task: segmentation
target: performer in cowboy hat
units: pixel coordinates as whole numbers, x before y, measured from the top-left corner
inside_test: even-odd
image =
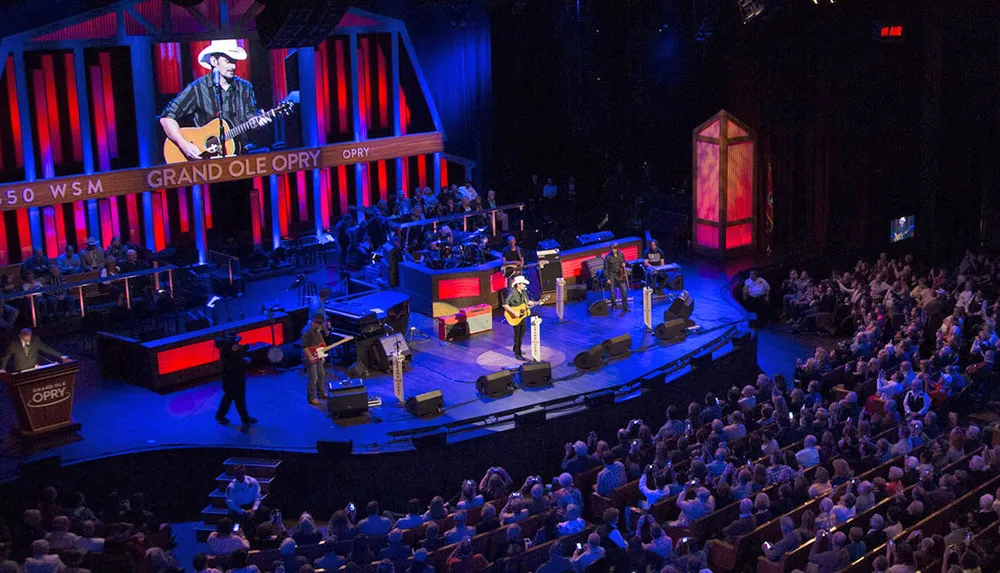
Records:
[[[176,144],[189,159],[201,159],[201,150],[194,144],[185,140],[180,131],[180,123],[183,122],[195,127],[204,125],[219,116],[231,126],[237,125],[259,113],[252,84],[235,75],[236,63],[247,59],[247,54],[235,39],[213,41],[199,53],[197,60],[200,66],[212,72],[189,84],[169,103],[160,117],[160,123],[167,137]],[[236,139],[240,147],[245,147],[245,134]],[[261,125],[268,123],[271,119],[261,115]],[[221,115],[217,101],[221,99]]]
[[[516,314],[515,308],[526,304],[529,308],[537,305],[538,303],[529,299],[527,288],[529,281],[522,275],[517,275],[512,282],[512,287],[507,296],[503,305],[504,309],[509,313]],[[513,350],[514,356],[519,360],[524,361],[528,360],[522,354],[521,346],[526,329],[527,320],[523,320],[513,327],[514,335]]]

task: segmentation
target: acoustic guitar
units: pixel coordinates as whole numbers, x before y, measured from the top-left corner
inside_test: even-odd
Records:
[[[179,128],[184,139],[196,145],[201,151],[200,159],[212,159],[233,156],[237,151],[237,143],[235,138],[247,132],[261,127],[260,120],[265,117],[270,118],[289,115],[297,102],[297,98],[289,98],[270,110],[254,116],[233,128],[223,119],[213,119],[203,126],[197,127]],[[168,138],[164,143],[163,152],[166,164],[182,163],[190,160],[174,142]],[[220,123],[222,127],[222,136],[220,142]]]
[[[512,326],[517,326],[531,314],[530,309],[533,306],[544,304],[551,296],[547,295],[535,303],[528,302],[514,307],[512,307],[513,313],[505,309],[504,313],[504,317],[507,323]]]
[[[311,365],[324,360],[328,355],[329,351],[354,339],[350,336],[349,336],[330,345],[326,346],[319,345],[305,348],[303,350],[305,360],[307,364]]]

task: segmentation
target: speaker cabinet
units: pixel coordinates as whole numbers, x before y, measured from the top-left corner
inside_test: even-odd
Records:
[[[670,290],[684,290],[684,277],[682,271],[673,271],[667,273],[666,288]]]
[[[521,387],[526,388],[542,387],[551,385],[551,364],[546,361],[536,362],[522,364],[520,368],[520,383]]]
[[[694,311],[694,300],[687,291],[684,291],[672,301],[670,307],[664,313],[664,323],[676,318],[688,319]]]
[[[587,296],[587,288],[586,284],[566,284],[566,302],[576,302],[586,300]]]
[[[439,413],[443,407],[443,396],[441,390],[435,390],[417,395],[410,398],[406,401],[406,408],[413,416],[422,417]]]
[[[513,375],[511,371],[505,370],[481,376],[477,379],[476,384],[477,391],[484,395],[492,397],[497,397],[510,395],[513,391]]]
[[[632,338],[630,334],[626,333],[605,341],[602,344],[606,352],[612,356],[617,356],[628,353],[631,350]]]
[[[396,351],[397,347],[404,358],[404,368],[409,366],[412,361],[412,354],[402,333],[395,333],[391,335],[379,338],[378,343],[372,345],[372,350],[374,354],[372,364],[373,368],[385,372],[391,372],[391,360]]]
[[[558,250],[543,250],[536,253],[539,264],[539,270],[538,274],[540,289],[541,293],[551,293],[556,291],[556,283],[557,279],[562,278],[562,268],[560,255]]]
[[[604,316],[608,314],[609,309],[609,305],[607,299],[602,299],[593,303],[588,307],[588,311],[590,315],[595,316]]]
[[[684,319],[680,318],[675,318],[662,323],[657,326],[654,333],[657,338],[661,340],[665,340],[669,341],[678,340],[686,337],[686,323]]]
[[[603,356],[606,350],[603,345],[598,345],[580,353],[574,358],[573,363],[576,368],[587,370],[595,368],[601,365]]]
[[[346,380],[342,381],[330,381],[327,386],[327,402],[329,414],[335,419],[354,417],[362,415],[368,411],[368,395],[365,385],[359,380]]]
[[[368,374],[368,370],[365,365],[359,362],[355,362],[348,368],[346,372],[346,376],[350,378],[362,378]]]

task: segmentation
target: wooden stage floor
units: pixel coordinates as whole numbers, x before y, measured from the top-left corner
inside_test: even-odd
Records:
[[[521,364],[511,356],[512,332],[499,316],[493,319],[494,330],[457,342],[438,341],[431,318],[413,314],[409,323],[433,338],[413,343],[413,366],[403,377],[407,397],[440,388],[444,395],[445,412],[429,419],[413,418],[393,396],[391,377],[383,373],[364,380],[370,396],[380,396],[383,405],[371,410],[368,417],[336,423],[326,414],[326,406],[308,406],[305,396],[306,378],[299,368],[247,379],[248,409],[260,422],[244,432],[237,425],[221,426],[213,419],[222,391],[217,381],[166,395],[98,377],[95,363],[84,355],[73,416],[83,424],[83,440],[44,453],[60,455],[64,463],[145,449],[194,446],[209,446],[313,452],[318,440],[353,441],[356,452],[390,451],[404,446],[390,436],[417,428],[430,427],[610,387],[633,380],[708,343],[734,323],[746,330],[746,313],[729,295],[725,271],[703,264],[683,264],[687,289],[696,302],[692,319],[706,331],[678,343],[664,344],[643,329],[640,291],[634,291],[631,314],[590,317],[584,301],[567,305],[563,321],[557,321],[554,306],[545,306],[536,313],[542,317],[542,358],[552,363],[554,379],[562,379],[549,388],[517,390],[511,396],[494,400],[477,395],[475,381],[479,376]],[[571,362],[577,353],[623,332],[633,335],[632,354],[580,375]],[[295,294],[284,291],[287,276],[271,285],[251,283],[242,308],[259,310],[262,302]],[[9,441],[3,445],[6,463],[30,460],[14,451]],[[2,404],[4,436],[13,423],[10,403]],[[663,299],[654,302],[653,316],[655,325],[668,303]],[[310,278],[322,284],[332,279],[323,269]],[[461,439],[479,434],[473,432],[448,438]],[[330,378],[340,379],[340,373],[330,371]],[[239,420],[234,408],[228,417]],[[498,431],[496,427],[480,431]]]

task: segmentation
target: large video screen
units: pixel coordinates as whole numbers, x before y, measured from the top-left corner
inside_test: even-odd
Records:
[[[915,219],[914,215],[910,215],[893,218],[890,222],[890,242],[894,243],[900,241],[913,238],[915,229],[914,224]]]

